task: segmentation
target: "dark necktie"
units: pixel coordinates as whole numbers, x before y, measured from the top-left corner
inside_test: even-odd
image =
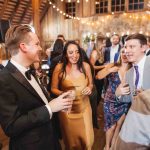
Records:
[[[150,54],[150,49],[146,54],[146,56],[149,56]]]
[[[137,87],[139,80],[139,75],[138,66],[134,66],[135,71],[136,75],[135,78],[136,76],[135,81],[135,86],[137,89]]]
[[[35,69],[30,69],[25,72],[25,76],[26,76],[28,80],[31,80],[31,75],[35,76]]]
[[[119,56],[119,52],[118,52],[116,53],[115,54],[114,59],[114,63],[117,63]]]
[[[33,76],[39,85],[45,95],[48,100],[50,99],[48,98],[50,98],[48,93],[42,82],[42,79],[37,77],[36,76],[36,70],[34,69],[30,69],[25,72],[25,76],[26,76],[28,80],[31,80],[31,75],[33,75]]]

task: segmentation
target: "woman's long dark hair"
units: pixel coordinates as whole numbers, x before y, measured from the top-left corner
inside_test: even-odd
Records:
[[[62,54],[63,48],[64,47],[63,42],[61,39],[57,39],[54,44],[53,50],[51,54],[51,60],[58,56]]]
[[[66,67],[68,63],[67,52],[68,46],[72,44],[77,46],[79,53],[80,54],[79,59],[77,63],[77,66],[80,72],[84,73],[85,77],[86,77],[85,69],[83,65],[84,60],[83,59],[82,48],[74,41],[69,41],[65,44],[62,57],[62,61],[61,61],[63,65],[62,66],[62,71],[61,69],[62,77],[65,75],[66,77]]]

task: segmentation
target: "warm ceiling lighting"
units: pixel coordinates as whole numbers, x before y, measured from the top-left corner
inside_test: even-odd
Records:
[[[68,2],[71,2],[71,0],[68,0]]]
[[[77,3],[81,3],[79,2],[81,1],[77,0]]]
[[[88,2],[88,0],[85,1]]]

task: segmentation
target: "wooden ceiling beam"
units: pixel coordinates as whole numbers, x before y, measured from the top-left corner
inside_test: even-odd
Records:
[[[1,10],[0,13],[0,20],[2,18],[6,8],[9,1],[10,0],[5,0]]]
[[[20,3],[21,0],[18,0],[18,1],[14,9],[12,14],[11,15],[9,19],[10,19],[10,22],[12,22],[14,15],[14,13],[15,15],[19,7]]]
[[[46,2],[46,8],[45,6],[41,14],[40,21],[41,23],[43,19],[46,14],[47,13],[50,6],[49,3],[49,1]]]
[[[19,24],[23,23],[22,22],[23,17],[24,18],[30,6],[31,6],[31,2],[28,2],[26,8],[24,9],[24,13],[23,11],[21,18],[20,16]]]

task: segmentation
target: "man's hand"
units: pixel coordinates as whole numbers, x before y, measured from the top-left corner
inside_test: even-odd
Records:
[[[126,95],[130,94],[130,89],[128,84],[120,84],[117,88],[115,94],[117,97],[121,96],[122,95]]]
[[[72,94],[71,91],[70,91],[63,93],[63,94],[49,102],[49,105],[52,111],[53,112],[57,112],[63,110],[71,109],[73,101],[73,98],[69,95]]]

